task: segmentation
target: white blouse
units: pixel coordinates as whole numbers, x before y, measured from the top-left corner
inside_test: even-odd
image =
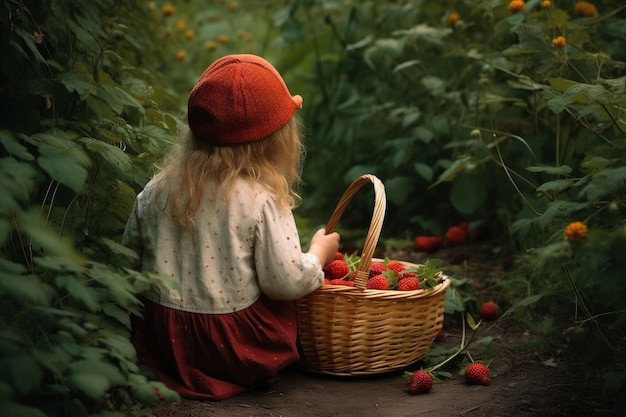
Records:
[[[218,314],[235,312],[251,305],[263,294],[273,299],[293,300],[303,297],[323,285],[323,273],[319,258],[302,252],[298,233],[292,212],[278,207],[272,195],[264,187],[239,180],[228,204],[217,202],[215,196],[207,196],[194,221],[195,226],[183,231],[163,210],[157,210],[153,201],[156,181],[153,179],[136,198],[134,207],[124,232],[123,243],[137,252],[141,258],[141,270],[171,276],[179,286],[161,294],[149,296],[153,301],[167,307],[190,312]]]

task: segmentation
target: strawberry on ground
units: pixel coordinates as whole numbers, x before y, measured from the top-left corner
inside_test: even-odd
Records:
[[[346,262],[342,260],[333,260],[323,268],[325,273],[329,279],[338,279],[343,278],[347,276],[349,272],[348,266]]]
[[[469,365],[465,371],[465,378],[468,383],[476,385],[490,385],[490,374],[489,370],[487,366],[481,363],[476,362]]]
[[[490,321],[497,320],[499,316],[499,311],[498,307],[496,303],[492,301],[488,301],[483,303],[480,309],[480,315],[482,319],[486,321]]]
[[[367,289],[385,290],[389,289],[389,283],[388,279],[384,275],[380,274],[368,279],[367,284]]]
[[[453,226],[448,229],[445,236],[447,245],[452,246],[465,244],[467,239],[467,232],[462,228],[458,226]]]
[[[398,280],[397,289],[400,291],[410,291],[417,290],[420,288],[419,281],[416,277],[409,277],[405,278],[400,280]]]
[[[431,390],[433,383],[433,378],[428,372],[419,370],[412,373],[405,371],[405,377],[409,383],[408,392],[413,395],[427,393]]]
[[[435,251],[440,248],[443,242],[442,237],[432,236],[417,236],[414,241],[414,247],[415,251],[421,252],[425,252],[430,253]]]

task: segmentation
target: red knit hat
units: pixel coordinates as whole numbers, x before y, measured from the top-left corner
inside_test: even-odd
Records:
[[[258,56],[247,54],[223,56],[208,67],[190,93],[188,100],[188,121],[190,128],[197,138],[215,145],[237,145],[262,139],[274,133],[287,124],[302,105],[302,97],[291,95],[283,79],[274,67],[266,60]]]

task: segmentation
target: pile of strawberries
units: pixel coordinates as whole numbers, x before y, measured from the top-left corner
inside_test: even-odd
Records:
[[[436,259],[429,259],[422,265],[408,267],[405,263],[395,260],[385,259],[381,261],[371,261],[366,289],[385,290],[413,291],[420,289],[431,289],[439,283],[440,269],[441,262]],[[353,286],[360,260],[356,254],[349,255],[338,252],[333,261],[323,267],[325,275],[324,285],[336,285]]]
[[[421,235],[416,237],[414,241],[414,249],[419,252],[425,252],[430,253],[434,252],[444,245],[451,246],[456,246],[465,244],[468,242],[469,232],[469,224],[466,222],[462,222],[448,229],[444,237],[438,236],[431,236]]]

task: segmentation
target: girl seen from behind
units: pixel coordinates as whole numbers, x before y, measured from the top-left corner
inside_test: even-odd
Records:
[[[255,55],[226,55],[209,66],[192,90],[188,99],[189,132],[182,136],[177,148],[160,171],[138,195],[124,233],[123,242],[139,254],[141,270],[171,276],[178,286],[164,293],[147,295],[142,318],[132,317],[132,339],[140,363],[152,369],[161,381],[187,399],[221,400],[273,381],[280,370],[298,360],[295,301],[323,285],[322,266],[331,261],[338,248],[340,235],[319,229],[311,240],[308,252],[302,251],[292,211],[298,200],[296,190],[299,182],[303,155],[296,112],[302,105],[302,98],[290,94],[281,76],[269,62]]]

